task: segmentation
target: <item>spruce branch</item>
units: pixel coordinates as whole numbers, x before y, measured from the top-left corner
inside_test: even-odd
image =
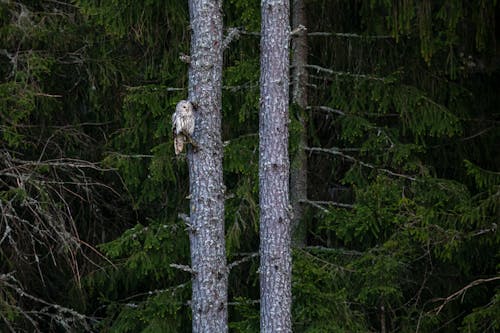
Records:
[[[327,153],[340,156],[349,161],[360,164],[362,166],[376,170],[389,175],[410,180],[415,182],[417,179],[416,177],[403,174],[392,171],[388,169],[378,167],[372,164],[364,162],[350,155],[347,155],[337,148],[331,148],[309,147],[305,147],[306,150],[313,152],[320,152]]]

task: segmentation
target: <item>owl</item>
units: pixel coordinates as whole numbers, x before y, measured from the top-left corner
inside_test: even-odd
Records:
[[[193,106],[190,101],[182,100],[177,104],[175,113],[172,116],[173,135],[174,141],[174,146],[175,154],[177,155],[182,152],[184,145],[189,142],[193,142],[191,137],[194,131],[194,119]]]

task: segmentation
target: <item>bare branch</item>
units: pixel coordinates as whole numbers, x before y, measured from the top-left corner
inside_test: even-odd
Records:
[[[353,33],[325,32],[311,32],[313,33],[308,33],[308,36],[319,37],[337,37],[344,38],[363,39],[393,39],[393,37],[389,35],[361,35]]]
[[[20,298],[26,298],[31,301],[40,304],[44,306],[40,311],[24,311],[23,309],[17,308],[18,311],[30,321],[35,328],[38,326],[31,316],[45,316],[50,317],[55,320],[60,324],[64,326],[70,326],[69,324],[76,321],[78,324],[84,326],[88,331],[90,328],[89,323],[98,321],[94,317],[90,317],[80,313],[70,308],[51,303],[30,294],[18,286],[18,282],[14,276],[14,272],[0,275],[0,284],[3,290],[10,290],[16,293]]]
[[[320,262],[329,266],[333,267],[335,270],[345,272],[352,272],[350,273],[356,272],[355,270],[338,265],[335,264],[331,262],[317,256],[308,251],[307,251],[303,248],[297,248],[297,251],[302,252],[302,253],[316,261]]]
[[[247,31],[241,28],[240,30],[239,28],[239,34],[241,35],[245,35],[250,36],[259,37],[261,36],[260,32],[257,32]]]
[[[375,40],[378,39],[393,39],[393,37],[389,35],[361,35],[353,33],[329,32],[307,32],[307,28],[299,26],[291,32],[291,35],[296,35],[300,33],[307,33],[307,36],[318,37],[334,37],[345,38]],[[259,32],[247,31],[240,28],[238,33],[241,35],[245,35],[249,36],[260,37],[261,34]]]
[[[376,166],[369,163],[364,162],[352,156],[345,154],[336,148],[331,148],[309,147],[304,148],[309,151],[316,152],[320,152],[332,154],[340,156],[344,158],[349,161],[357,163],[365,167],[371,168],[392,176],[403,178],[413,181],[415,181],[418,179],[416,177],[398,173],[392,171],[384,168],[380,168]]]
[[[228,272],[233,268],[241,264],[249,261],[254,258],[259,256],[259,254],[260,253],[256,252],[248,255],[239,260],[233,262],[228,265],[227,268]]]
[[[158,86],[154,86],[150,88],[154,91],[171,92],[181,91],[185,91],[186,89],[187,88],[179,87],[170,87]],[[129,86],[125,85],[126,89],[130,91],[141,90],[143,90],[150,87],[151,86],[146,85],[134,86]],[[189,56],[182,54],[181,53],[181,57],[183,55],[187,57]]]
[[[121,302],[125,302],[144,296],[151,296],[161,294],[168,292],[172,292],[173,293],[179,289],[181,289],[188,286],[191,282],[190,281],[178,285],[173,287],[162,289],[157,289],[132,295],[121,300]]]
[[[229,307],[230,306],[236,306],[244,304],[254,305],[256,304],[260,304],[260,300],[250,300],[246,301],[230,302],[228,302]]]
[[[44,93],[34,93],[35,96],[43,97],[54,98],[60,98],[64,96],[60,95],[56,95]]]
[[[155,155],[147,154],[124,154],[117,152],[107,152],[107,154],[121,158],[132,158],[136,159],[147,158],[153,158],[154,156]]]
[[[309,110],[314,110],[314,109],[328,112],[335,113],[342,116],[345,116],[345,112],[341,111],[343,110],[336,109],[326,106],[307,106],[306,109]]]
[[[230,43],[234,40],[235,40],[239,39],[240,35],[240,30],[237,28],[233,28],[228,28],[228,32],[225,38],[224,38],[222,46],[223,50],[227,49]]]
[[[331,201],[315,201],[304,199],[302,200],[300,200],[300,202],[309,204],[319,208],[324,211],[326,210],[327,211],[328,210],[321,206],[323,205],[332,206],[344,208],[348,208],[350,209],[354,208],[354,205],[342,203]]]
[[[193,275],[197,274],[196,273],[190,266],[185,265],[173,264],[168,265],[173,268],[175,268],[189,273]]]
[[[500,276],[496,276],[496,277],[485,279],[480,279],[473,281],[461,289],[457,291],[449,296],[445,298],[437,298],[431,301],[435,302],[439,301],[443,301],[443,303],[439,306],[433,309],[431,312],[435,312],[436,315],[440,313],[441,311],[448,303],[461,296],[463,297],[468,289],[484,283],[500,280]]]
[[[326,252],[340,253],[344,255],[355,256],[362,256],[363,252],[352,250],[348,250],[340,248],[332,248],[321,246],[308,246],[304,248],[301,249],[310,250],[314,250]]]
[[[344,76],[362,79],[365,79],[379,81],[384,81],[384,78],[370,75],[366,74],[361,74],[348,72],[340,71],[335,71],[331,69],[322,67],[318,65],[317,65],[310,64],[302,66],[309,69],[314,70],[318,73],[321,72],[331,75],[338,76]]]
[[[290,36],[299,36],[305,34],[307,32],[307,28],[303,25],[299,24],[297,28],[293,29],[290,33]]]

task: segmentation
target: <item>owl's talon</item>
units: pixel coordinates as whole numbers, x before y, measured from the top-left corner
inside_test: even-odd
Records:
[[[200,150],[200,146],[199,145],[195,140],[190,137],[188,137],[188,143],[190,143],[194,151],[197,152]]]

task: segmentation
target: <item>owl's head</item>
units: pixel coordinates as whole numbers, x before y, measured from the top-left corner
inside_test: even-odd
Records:
[[[193,110],[192,105],[189,101],[185,100],[180,100],[182,101],[179,101],[176,107],[176,112],[188,112]]]

